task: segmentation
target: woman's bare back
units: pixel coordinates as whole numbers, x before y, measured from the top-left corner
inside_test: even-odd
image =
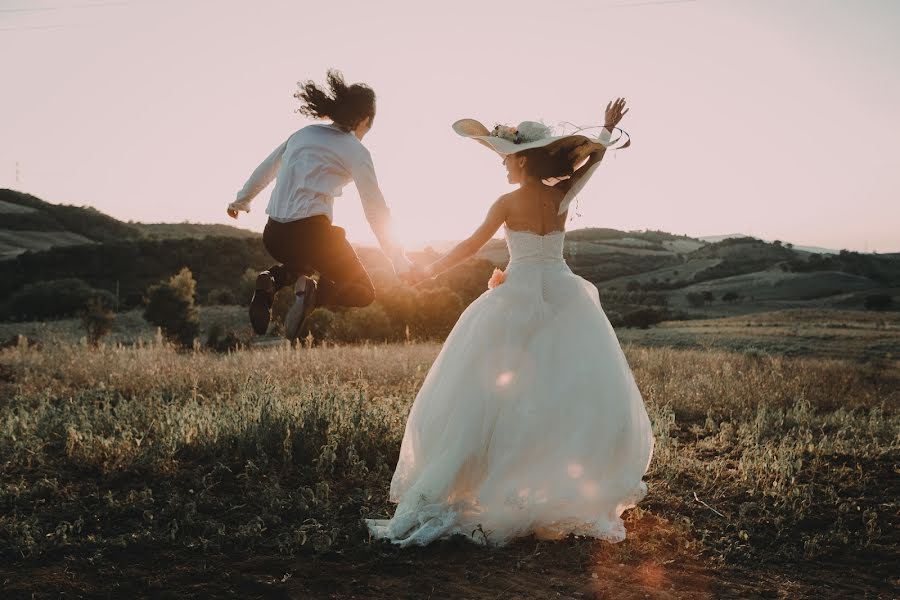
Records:
[[[504,206],[506,210],[506,226],[510,229],[520,231],[527,231],[542,235],[565,229],[566,213],[558,214],[559,206],[565,195],[561,190],[540,183],[540,186],[524,186],[504,196]]]

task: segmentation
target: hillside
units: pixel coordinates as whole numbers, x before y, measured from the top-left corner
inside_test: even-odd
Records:
[[[0,260],[9,259],[29,251],[41,251],[53,248],[98,243],[114,243],[132,240],[155,240],[215,237],[258,238],[259,233],[222,224],[167,223],[149,224],[132,222],[124,223],[93,208],[48,203],[32,195],[8,189],[0,189]]]
[[[900,297],[900,254],[875,255],[843,251],[835,254],[812,253],[781,242],[768,243],[748,236],[722,236],[719,241],[711,242],[660,231],[621,231],[604,227],[567,231],[564,252],[572,271],[599,286],[606,308],[621,313],[643,306],[652,306],[672,316],[693,317],[728,316],[784,308],[863,308],[870,295]],[[217,289],[236,290],[246,269],[261,269],[271,263],[257,233],[226,225],[183,223],[124,223],[91,208],[55,205],[16,191],[0,189],[0,301],[29,283],[74,277],[104,290],[119,291],[121,300],[133,305],[148,286],[187,266],[197,279],[200,298]],[[425,286],[447,286],[467,303],[483,291],[484,275],[493,265],[504,267],[510,258],[504,240],[492,240],[470,261]],[[379,289],[389,289],[397,283],[384,256],[377,249],[361,247],[356,248]],[[433,259],[435,254],[428,251],[411,255],[422,263]]]
[[[196,239],[202,239],[208,237],[229,237],[241,239],[254,239],[262,237],[258,232],[222,224],[184,223],[156,223],[148,224],[129,221],[129,225],[137,228],[145,239],[158,240],[191,238]]]

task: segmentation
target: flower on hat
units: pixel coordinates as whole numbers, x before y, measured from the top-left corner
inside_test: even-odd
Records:
[[[519,143],[518,138],[518,132],[516,128],[504,125],[497,124],[490,134],[492,136],[502,138],[514,143]]]

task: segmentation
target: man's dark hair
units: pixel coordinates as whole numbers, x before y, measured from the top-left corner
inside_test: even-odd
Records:
[[[375,116],[375,93],[368,85],[357,83],[347,86],[342,75],[338,70],[330,69],[327,73],[327,91],[311,80],[297,83],[300,89],[293,96],[302,101],[302,106],[298,109],[300,113],[313,118],[330,118],[343,130],[352,132],[364,119]]]

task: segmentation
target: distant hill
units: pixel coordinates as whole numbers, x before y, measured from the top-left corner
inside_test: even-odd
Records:
[[[148,224],[129,221],[129,225],[137,228],[144,238],[154,240],[177,239],[183,239],[187,238],[200,239],[208,237],[230,237],[242,239],[249,239],[260,238],[261,234],[254,231],[223,224],[208,224],[184,222],[180,223],[156,223]]]
[[[754,237],[743,234],[724,234],[726,235],[704,236],[696,239],[709,243],[717,243],[728,239],[741,238],[749,238]],[[793,249],[798,251],[821,254],[838,254],[838,250],[831,249],[813,246],[804,246],[792,245]],[[774,240],[760,240],[769,243],[774,243]],[[757,239],[761,238],[753,238]]]
[[[195,239],[208,237],[258,238],[259,233],[226,225],[182,223],[174,224],[162,224],[124,223],[91,207],[51,204],[29,194],[7,189],[0,189],[0,260],[9,259],[28,251],[41,251],[56,247],[66,247],[85,244],[121,242],[130,240]]]
[[[683,316],[725,315],[790,306],[861,308],[870,294],[900,296],[900,254],[865,254],[844,251],[824,253],[736,234],[700,239],[658,231],[623,231],[606,228],[586,228],[567,232],[563,254],[574,272],[600,287],[605,307],[614,301],[630,307],[648,303],[683,312]],[[185,223],[124,223],[92,208],[50,204],[30,195],[10,190],[0,190],[0,301],[29,283],[45,280],[77,278],[137,302],[147,286],[177,272],[183,265],[191,269],[197,281],[199,298],[217,289],[237,289],[245,270],[265,268],[271,264],[258,233],[226,225]],[[458,292],[468,302],[483,291],[482,275],[494,265],[504,267],[510,258],[504,241],[492,240],[470,261],[452,271],[440,283]],[[356,248],[380,289],[397,284],[389,264],[377,248]],[[411,255],[425,263],[436,253],[427,251]],[[695,301],[700,294],[714,299],[698,307]]]

